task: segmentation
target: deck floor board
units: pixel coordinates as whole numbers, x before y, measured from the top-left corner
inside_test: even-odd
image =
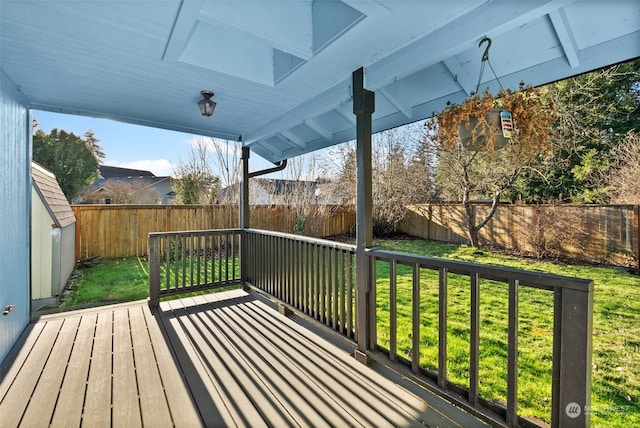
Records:
[[[52,422],[52,426],[61,427],[79,427],[83,409],[84,397],[80,397],[80,390],[83,394],[86,388],[89,370],[89,365],[91,361],[91,353],[96,322],[96,316],[81,317],[72,352],[68,361],[64,379],[60,391],[53,416]]]
[[[78,427],[82,426],[207,427],[289,427],[397,426],[402,427],[434,426],[467,427],[484,425],[458,410],[442,405],[442,400],[417,387],[400,386],[400,378],[357,362],[352,355],[354,344],[345,340],[337,341],[304,323],[301,318],[288,318],[278,312],[273,303],[254,293],[232,291],[163,302],[157,311],[150,311],[145,301],[41,317],[29,325],[16,348],[2,364],[2,378],[0,385],[0,428],[26,426]]]

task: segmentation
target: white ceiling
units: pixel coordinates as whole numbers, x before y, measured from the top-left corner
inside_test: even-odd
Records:
[[[459,102],[476,88],[483,49],[477,45],[485,35],[493,40],[489,59],[504,86],[516,88],[520,81],[538,85],[640,56],[640,0],[530,1],[418,0],[0,0],[0,67],[7,78],[22,92],[34,109],[109,118],[125,122],[242,141],[255,152],[269,160],[276,161],[345,141],[355,137],[351,98],[351,73],[364,65],[366,74],[365,87],[376,92],[375,132],[428,117],[441,110],[447,102]],[[201,117],[196,104],[202,90],[213,90],[217,107],[212,117]],[[487,68],[481,88],[498,89],[491,72]]]

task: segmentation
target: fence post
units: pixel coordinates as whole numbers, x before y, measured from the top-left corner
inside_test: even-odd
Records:
[[[556,289],[554,293],[554,332],[553,355],[552,408],[552,426],[571,427],[588,427],[590,423],[592,344],[593,286],[591,281],[585,290],[579,290],[568,288]]]
[[[148,239],[149,274],[149,284],[150,288],[149,293],[149,305],[152,309],[159,306],[160,278],[160,239],[149,234]]]

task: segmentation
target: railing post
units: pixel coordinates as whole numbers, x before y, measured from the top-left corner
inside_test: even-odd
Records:
[[[553,358],[552,413],[552,426],[567,427],[590,427],[590,414],[592,359],[592,326],[593,304],[593,283],[591,282],[586,291],[567,288],[557,289],[554,294],[554,335]]]
[[[356,155],[357,183],[356,214],[357,218],[356,249],[356,320],[358,356],[366,361],[366,350],[375,348],[375,339],[371,338],[372,332],[371,319],[375,324],[375,299],[372,303],[371,285],[372,283],[370,261],[365,250],[372,245],[372,170],[371,151],[372,129],[372,115],[374,111],[375,100],[374,93],[364,89],[364,69],[361,68],[353,72],[352,78],[353,96],[353,112],[356,116],[356,124],[357,146]]]
[[[150,286],[149,295],[149,306],[154,308],[159,306],[160,278],[160,239],[153,236],[148,236],[148,246],[149,268],[149,282]]]

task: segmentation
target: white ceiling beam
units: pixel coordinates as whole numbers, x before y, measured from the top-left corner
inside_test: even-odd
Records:
[[[182,53],[191,35],[194,24],[198,17],[205,0],[194,0],[192,1],[183,1],[181,5],[169,38],[163,54],[163,60],[168,61],[177,60]]]
[[[464,70],[459,61],[453,59],[454,58],[447,58],[442,61],[445,66],[449,71],[453,77],[453,78],[458,84],[465,92],[469,97],[476,90],[477,82],[473,82],[472,77]]]
[[[542,4],[535,2],[492,2],[486,3],[442,27],[405,48],[395,52],[365,69],[368,89],[376,90],[451,57],[469,48],[476,47],[478,42],[485,36],[496,36],[517,28],[560,8],[574,1],[549,1]]]
[[[383,96],[385,98],[394,106],[406,117],[411,120],[412,116],[412,110],[410,106],[408,106],[397,99],[397,97],[393,96],[388,90],[384,88],[379,88],[376,92]]]
[[[255,130],[244,135],[244,145],[249,146],[255,141],[267,139],[283,128],[287,128],[286,124],[291,124],[290,128],[302,122],[309,117],[317,117],[323,114],[338,108],[342,105],[347,103],[351,106],[351,75],[346,79],[319,95],[301,104],[270,122]]]
[[[353,126],[356,126],[356,117],[353,113],[351,103],[347,109],[341,106],[333,110],[337,113]]]
[[[491,2],[483,4],[425,37],[391,54],[377,62],[365,68],[365,80],[367,89],[375,91],[477,45],[481,38],[486,35],[499,35],[566,5],[573,1],[549,1],[542,4],[535,2]],[[351,76],[345,79],[316,97],[312,98],[261,127],[246,134],[245,145],[251,145],[253,141],[263,140],[283,128],[290,128],[310,117],[316,117],[329,111],[338,108],[344,103],[351,103]],[[506,20],[505,16],[513,17]]]
[[[276,134],[277,135],[282,139],[283,139],[289,143],[294,145],[300,148],[305,149],[306,145],[304,141],[298,137],[296,136],[291,132],[287,130],[284,130]]]
[[[327,141],[332,141],[333,136],[331,132],[323,126],[318,123],[315,119],[304,119],[304,124],[310,128],[319,135]]]
[[[384,4],[380,1],[376,0],[342,0],[343,2],[356,9],[368,16],[381,13],[386,14],[390,14],[392,11],[392,9]]]
[[[566,15],[563,9],[559,9],[557,10],[550,11],[548,15],[554,28],[554,30],[561,44],[567,59],[571,68],[576,68],[580,66],[580,61],[578,53],[579,52],[575,38],[572,32]]]

